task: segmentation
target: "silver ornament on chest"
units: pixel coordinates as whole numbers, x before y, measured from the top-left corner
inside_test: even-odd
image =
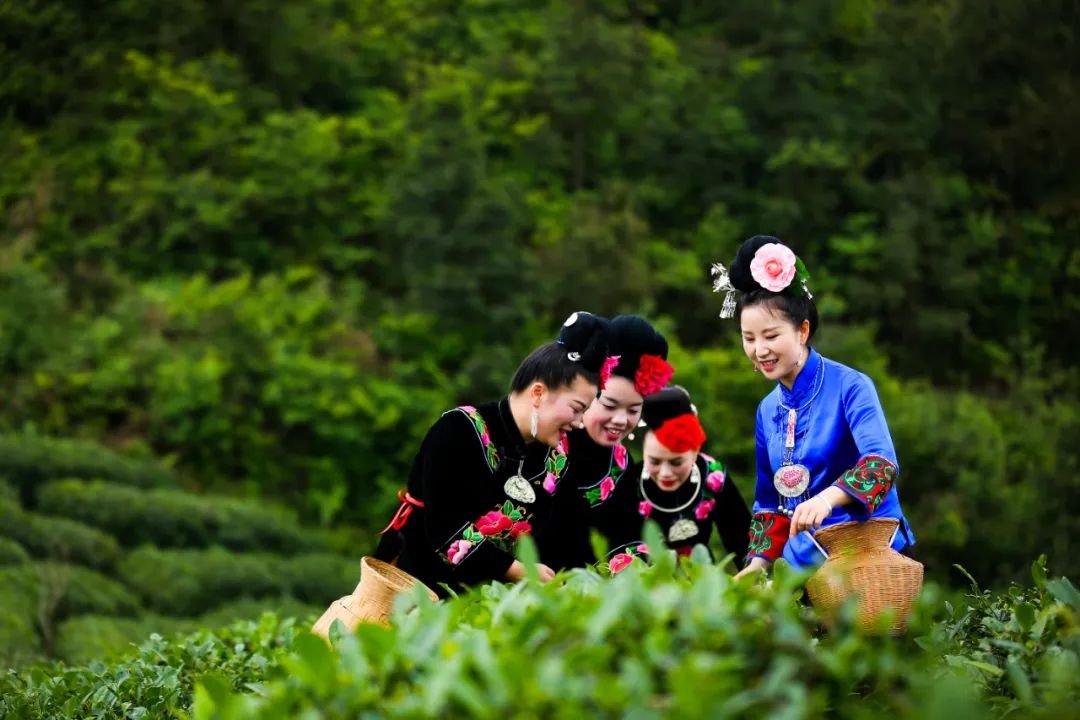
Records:
[[[529,481],[519,474],[507,478],[503,488],[506,496],[513,500],[523,503],[528,504],[534,503],[536,499],[536,494],[534,489]]]
[[[698,535],[699,531],[697,523],[692,520],[683,518],[674,522],[670,527],[667,534],[669,542],[680,542],[689,539]]]
[[[798,464],[782,465],[774,474],[774,486],[779,494],[788,498],[798,497],[806,491],[810,483],[810,472],[804,465]]]

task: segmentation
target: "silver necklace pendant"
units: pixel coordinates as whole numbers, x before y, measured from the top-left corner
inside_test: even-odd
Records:
[[[510,499],[527,504],[533,504],[536,500],[536,493],[531,483],[522,476],[521,471],[523,467],[524,460],[519,462],[519,467],[517,473],[506,480],[503,488],[505,493]]]
[[[782,465],[775,473],[773,478],[774,486],[780,495],[789,498],[797,497],[806,491],[810,483],[810,472],[804,465],[800,464]]]
[[[680,542],[691,538],[699,534],[699,529],[697,523],[692,520],[681,518],[673,523],[668,530],[668,538],[669,542]]]

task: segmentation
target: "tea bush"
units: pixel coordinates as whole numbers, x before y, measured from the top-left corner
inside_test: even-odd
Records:
[[[83,666],[67,667],[62,664],[43,665],[20,672],[9,670],[0,677],[0,717],[4,720],[43,720],[47,718],[175,718],[191,705],[195,680],[211,671],[229,676],[232,688],[249,690],[267,678],[301,630],[291,618],[282,619],[268,613],[257,621],[244,621],[214,632],[203,630],[184,638],[165,639],[158,635],[151,636],[132,657],[114,663],[92,662]]]
[[[115,539],[99,530],[66,518],[51,517],[24,510],[12,501],[0,499],[0,537],[6,537],[19,543],[32,557],[47,558],[84,565],[97,569],[107,569],[112,567],[119,555],[119,548]]]
[[[81,666],[45,665],[0,677],[0,718],[105,717],[167,718],[189,712],[195,720],[243,718],[594,717],[662,718],[759,717],[766,713],[787,718],[935,718],[955,720],[994,717],[1073,717],[1080,706],[1076,661],[1080,654],[1080,617],[1075,588],[1067,579],[1047,580],[1043,564],[1036,565],[1034,586],[996,594],[975,589],[964,607],[943,603],[933,585],[926,588],[906,638],[868,636],[855,629],[848,611],[833,630],[823,632],[813,610],[800,603],[802,577],[779,566],[771,583],[733,583],[726,571],[700,555],[678,567],[669,553],[651,569],[634,565],[607,581],[589,570],[560,575],[558,584],[487,585],[434,605],[421,596],[400,599],[392,627],[362,625],[354,636],[333,634],[336,650],[306,632],[307,623],[272,616],[174,640],[154,636],[128,657]],[[111,630],[84,619],[83,633]]]
[[[145,490],[108,483],[67,479],[47,484],[40,490],[39,501],[50,513],[82,522],[108,532],[123,545],[131,547],[150,543],[160,548],[196,548],[220,545],[232,550],[289,553],[323,548],[324,544],[318,536],[303,531],[293,517],[268,505],[232,498],[197,495],[170,489]]]
[[[0,566],[15,565],[30,561],[29,555],[23,547],[17,542],[8,538],[0,537]]]
[[[359,577],[359,561],[345,557],[317,553],[285,558],[262,554],[234,554],[220,548],[205,550],[161,550],[145,547],[134,551],[122,560],[117,570],[125,583],[139,595],[150,610],[174,616],[196,616],[234,599],[270,597],[288,594],[300,600],[324,605],[352,591]]]
[[[37,487],[45,481],[63,478],[103,479],[120,484],[143,488],[175,486],[175,482],[169,470],[155,460],[131,458],[112,451],[97,443],[79,440],[42,437],[26,434],[0,435],[0,475],[6,476],[20,490],[24,500],[30,500],[35,496]]]

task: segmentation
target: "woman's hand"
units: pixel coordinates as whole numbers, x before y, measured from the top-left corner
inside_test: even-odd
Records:
[[[813,531],[820,527],[826,518],[830,516],[833,510],[833,505],[823,492],[799,504],[795,509],[791,519],[789,537],[793,538],[797,533],[807,530]]]
[[[761,557],[753,557],[747,565],[734,576],[734,580],[739,581],[742,577],[764,571],[768,566],[769,562],[765,559]]]
[[[515,559],[505,574],[505,579],[512,582],[518,582],[522,580],[526,577],[526,568],[524,564]],[[546,583],[554,578],[555,572],[549,567],[541,563],[537,563],[536,567],[540,582]]]

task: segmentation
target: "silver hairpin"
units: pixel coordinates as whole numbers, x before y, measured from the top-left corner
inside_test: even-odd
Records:
[[[728,319],[734,316],[736,302],[735,299],[735,289],[731,283],[728,270],[720,263],[714,263],[711,268],[711,273],[714,278],[713,288],[713,292],[719,293],[724,292],[725,296],[719,318]]]

